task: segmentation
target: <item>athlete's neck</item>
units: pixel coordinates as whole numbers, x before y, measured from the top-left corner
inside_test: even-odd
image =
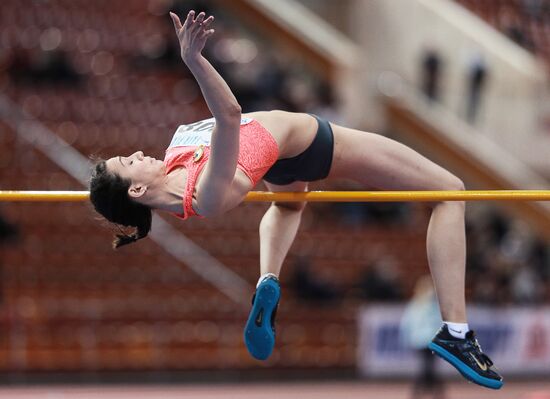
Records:
[[[141,202],[150,207],[159,210],[174,213],[183,213],[183,200],[187,178],[187,170],[184,168],[176,168],[168,174],[164,176],[162,180],[150,188],[148,195],[145,196]]]

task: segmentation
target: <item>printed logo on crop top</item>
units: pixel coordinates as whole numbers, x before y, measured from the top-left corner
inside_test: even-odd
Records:
[[[199,145],[209,146],[211,141],[211,136],[215,126],[215,121],[213,117],[209,119],[204,120],[185,125],[180,125],[176,131],[168,147],[169,148],[184,146],[201,146]],[[241,118],[241,125],[245,125],[251,122],[252,118]]]

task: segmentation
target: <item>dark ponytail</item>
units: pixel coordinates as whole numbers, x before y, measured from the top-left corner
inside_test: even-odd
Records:
[[[109,221],[124,226],[136,227],[135,233],[128,235],[124,233],[117,234],[113,244],[113,248],[117,248],[134,242],[147,236],[151,229],[152,217],[151,208],[131,200],[128,193],[131,182],[107,171],[105,160],[99,160],[96,164],[92,172],[90,183],[90,199],[96,211]]]

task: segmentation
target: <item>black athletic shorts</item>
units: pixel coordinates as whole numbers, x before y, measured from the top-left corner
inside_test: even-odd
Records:
[[[311,115],[318,121],[318,129],[315,138],[308,148],[303,152],[295,157],[282,159],[276,161],[263,178],[267,182],[278,185],[286,185],[298,181],[309,182],[323,179],[328,176],[332,164],[334,141],[333,132],[329,122],[315,115]]]

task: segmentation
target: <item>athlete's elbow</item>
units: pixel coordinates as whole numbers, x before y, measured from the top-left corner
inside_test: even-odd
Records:
[[[199,215],[206,217],[212,217],[220,215],[224,213],[229,210],[226,198],[226,193],[222,190],[223,191],[212,190],[209,192],[202,193],[199,206],[200,210]]]
[[[228,105],[214,115],[217,125],[222,128],[225,127],[235,127],[240,125],[241,117],[241,113],[242,111],[240,105],[236,103],[232,105]]]
[[[240,104],[236,101],[232,102],[225,107],[223,111],[223,116],[229,119],[240,119],[242,111]]]
[[[237,116],[240,118],[242,112],[242,108],[238,102],[235,102],[230,106],[229,111],[231,114],[232,115]]]

